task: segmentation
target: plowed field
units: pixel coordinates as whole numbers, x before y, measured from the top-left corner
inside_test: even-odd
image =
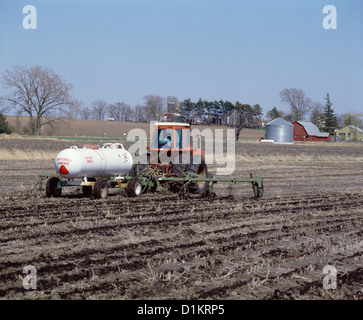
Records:
[[[0,208],[0,298],[7,299],[363,299],[363,176],[362,147],[337,149],[330,146],[318,146],[314,156],[296,146],[276,147],[277,154],[267,160],[257,156],[265,151],[270,158],[273,146],[242,144],[237,146],[239,155],[234,177],[248,177],[250,172],[263,174],[265,193],[261,200],[254,200],[251,186],[247,184],[235,185],[231,197],[227,197],[226,184],[217,184],[215,188],[217,196],[213,198],[190,197],[185,199],[159,189],[155,194],[144,194],[138,198],[128,198],[122,190],[116,190],[105,200],[84,199],[77,190],[68,189],[61,198],[46,198],[43,191],[29,191],[37,183],[37,173],[54,171],[52,161],[24,161],[0,160],[1,189]],[[24,289],[23,284],[23,268],[28,265],[35,266],[37,273],[36,289]],[[329,275],[322,271],[327,265],[336,269],[336,288],[324,288],[323,281]],[[247,158],[246,148],[260,148],[256,153],[256,161]],[[210,170],[215,173],[216,165],[210,165]],[[288,159],[289,154],[297,160]]]

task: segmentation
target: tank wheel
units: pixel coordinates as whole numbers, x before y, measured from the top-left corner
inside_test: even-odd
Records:
[[[133,177],[128,183],[128,184],[126,188],[126,192],[129,197],[139,197],[141,194],[143,190],[143,187],[141,182],[137,177]]]
[[[47,197],[60,197],[61,195],[62,189],[57,187],[60,180],[58,179],[60,178],[52,177],[48,179],[46,185],[46,193]]]
[[[95,199],[106,199],[108,195],[108,185],[107,181],[103,180],[97,180],[94,185],[93,188],[93,195]]]

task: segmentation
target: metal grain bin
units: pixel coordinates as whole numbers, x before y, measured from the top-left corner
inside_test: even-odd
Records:
[[[265,139],[268,140],[272,140],[275,142],[288,143],[292,143],[293,141],[293,125],[287,121],[281,118],[277,118],[272,121],[267,124],[266,123]]]

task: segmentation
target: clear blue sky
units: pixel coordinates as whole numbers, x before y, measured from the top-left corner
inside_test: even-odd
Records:
[[[38,65],[50,67],[74,85],[73,95],[87,105],[98,98],[110,103],[124,101],[132,106],[143,103],[144,95],[176,96],[180,101],[189,97],[195,101],[200,98],[208,100],[220,99],[261,105],[264,112],[275,106],[287,112],[289,108],[280,102],[279,91],[289,86],[304,90],[311,99],[324,102],[325,93],[330,93],[335,113],[363,112],[363,1],[357,0],[248,0],[108,0],[74,1],[48,0],[0,0],[0,73],[17,65],[33,66]],[[37,10],[37,30],[25,30],[21,24],[25,16],[22,12],[24,5],[34,5]],[[321,24],[325,15],[322,10],[325,5],[335,5],[337,12],[337,30],[325,30]],[[0,95],[7,92],[1,86]]]

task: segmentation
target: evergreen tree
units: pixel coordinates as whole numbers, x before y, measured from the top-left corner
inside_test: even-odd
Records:
[[[328,92],[327,95],[324,99],[326,100],[324,111],[325,117],[325,122],[324,131],[328,132],[332,135],[334,135],[334,132],[335,130],[338,126],[337,118],[332,107],[333,103],[330,101],[330,97]]]
[[[190,122],[194,117],[195,107],[195,103],[192,102],[190,98],[188,98],[183,101],[181,105],[181,110],[180,110],[182,115],[183,121]]]
[[[268,118],[271,118],[269,119],[273,120],[279,117],[282,117],[281,113],[276,107],[275,105],[273,108],[273,109],[267,112]]]
[[[0,134],[2,133],[11,134],[12,132],[12,130],[9,124],[6,119],[6,116],[4,114],[0,113]]]

